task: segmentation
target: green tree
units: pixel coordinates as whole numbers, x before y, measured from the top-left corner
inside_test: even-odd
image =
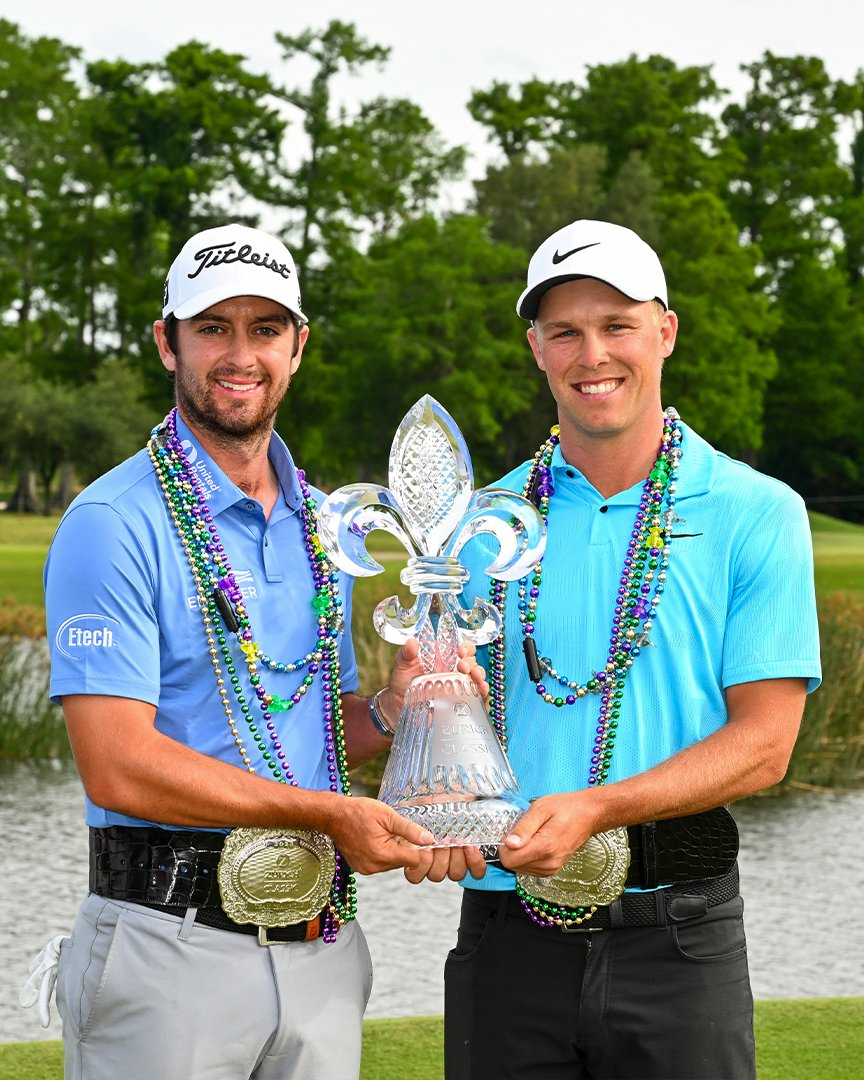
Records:
[[[41,511],[48,514],[58,502],[65,507],[73,491],[72,476],[82,483],[89,482],[118,463],[143,445],[152,426],[152,412],[141,403],[143,384],[140,374],[128,366],[114,361],[104,364],[92,380],[81,387],[39,376],[25,365],[6,357],[0,364],[0,375],[8,392],[0,401],[0,460],[6,469],[17,470],[22,477],[32,473],[39,480]],[[16,504],[9,509],[34,511],[36,506]],[[66,481],[58,492],[57,481],[62,477]]]
[[[75,120],[79,91],[72,72],[80,51],[47,36],[28,40],[11,21],[0,20],[0,222],[0,312],[5,313],[3,335],[8,345],[27,358],[40,349],[43,357],[59,344],[67,331],[68,299],[55,293],[56,272],[69,252],[65,236],[54,227],[58,217],[68,217],[74,229],[74,190],[76,179],[72,163],[77,159],[77,134]]]
[[[502,471],[502,461],[527,454],[529,445],[514,436],[513,422],[523,416],[539,378],[524,341],[524,327],[513,310],[524,265],[522,252],[490,242],[480,219],[460,214],[440,222],[430,216],[405,224],[396,235],[375,240],[367,254],[356,253],[340,281],[339,300],[332,318],[321,328],[313,327],[309,350],[297,378],[314,382],[327,404],[316,432],[305,430],[300,437],[304,465],[320,482],[339,483],[355,477],[384,481],[392,435],[405,412],[423,393],[431,393],[451,412],[467,438],[477,475],[485,482]],[[288,401],[282,426],[293,425],[298,403]],[[549,423],[546,415],[539,419],[540,430]]]
[[[307,143],[305,158],[293,169],[286,167],[284,172],[287,184],[279,195],[280,203],[300,211],[299,242],[296,252],[301,265],[305,266],[314,244],[319,247],[334,200],[341,200],[326,167],[335,146],[332,98],[332,82],[339,73],[354,75],[368,64],[383,65],[391,51],[387,48],[366,42],[358,33],[354,24],[333,20],[322,31],[306,30],[298,34],[277,33],[275,37],[283,52],[283,59],[289,61],[299,56],[309,58],[316,68],[308,87],[281,88],[276,92],[279,98],[299,111]]]
[[[667,197],[659,253],[665,269],[670,295],[670,306],[679,315],[680,327],[675,351],[665,367],[663,396],[666,404],[676,406],[684,419],[713,443],[734,456],[753,462],[762,444],[765,390],[778,364],[770,344],[778,321],[757,281],[758,249],[740,244],[737,229],[722,201],[707,191]]]
[[[840,496],[837,504],[815,506],[832,512],[843,511],[842,499],[851,495],[860,496],[864,482],[864,430],[861,423],[861,404],[864,381],[861,374],[861,357],[864,352],[864,322],[854,307],[849,283],[842,266],[828,265],[808,252],[801,254],[785,272],[777,303],[782,321],[773,339],[780,364],[766,401],[766,445],[759,464],[807,497],[825,499]]]
[[[737,179],[730,186],[728,200],[733,216],[749,241],[758,245],[769,268],[778,272],[784,260],[795,258],[805,247],[814,253],[828,250],[835,202],[846,187],[846,177],[838,161],[837,128],[834,87],[821,60],[809,56],[779,57],[767,51],[759,61],[741,68],[752,81],[742,104],[729,104],[721,116],[742,165]]]
[[[125,61],[92,63],[88,66],[90,126],[110,180],[111,246],[105,257],[113,270],[114,316],[113,326],[119,355],[140,354],[149,348],[149,326],[157,313],[166,267],[192,232],[226,220],[225,202],[241,202],[247,195],[261,196],[270,192],[285,124],[270,99],[272,88],[268,78],[248,72],[243,58],[193,41],[173,49],[161,63],[135,65]],[[151,383],[153,396],[163,401],[162,381]]]
[[[592,218],[602,216],[605,198],[601,183],[606,164],[605,150],[597,146],[587,145],[541,152],[535,156],[526,154],[514,156],[501,165],[489,165],[484,177],[475,182],[475,195],[470,208],[490,222],[490,235],[494,240],[520,248],[526,252],[526,258],[555,227],[578,217]]]
[[[383,66],[391,50],[365,41],[353,24],[332,20],[322,31],[308,30],[296,35],[276,34],[286,62],[300,57],[313,61],[314,73],[307,87],[280,88],[277,96],[300,113],[306,143],[305,152],[292,151],[291,160],[283,162],[282,183],[274,201],[295,212],[299,241],[294,251],[309,280],[317,267],[359,241],[394,230],[400,222],[430,211],[442,183],[461,175],[466,157],[463,148],[448,148],[418,107],[408,100],[379,98],[359,104],[355,111],[333,105],[333,82],[339,75],[358,75],[368,64]]]
[[[554,83],[532,78],[514,89],[510,84],[496,81],[488,90],[475,90],[469,99],[468,110],[473,119],[487,128],[487,138],[498,145],[507,160],[511,161],[549,146],[560,132],[562,119],[575,88],[572,82]]]
[[[848,177],[848,185],[842,198],[838,201],[836,213],[842,229],[844,241],[842,257],[850,285],[858,292],[859,311],[864,311],[864,296],[861,291],[861,284],[864,277],[864,70],[861,70],[852,83],[837,83],[836,98],[839,116],[848,124],[850,131],[848,161],[845,166]]]
[[[657,54],[642,60],[633,55],[619,63],[589,67],[584,87],[570,97],[554,142],[564,145],[591,143],[606,148],[608,178],[615,177],[633,153],[640,155],[664,190],[675,192],[706,188],[719,191],[734,164],[720,148],[718,125],[710,110],[723,94],[706,67],[677,67],[674,62]]]
[[[566,148],[555,148],[537,155],[515,157],[500,166],[490,166],[484,177],[475,183],[476,194],[470,208],[489,220],[491,237],[496,241],[523,248],[527,256],[554,230],[578,218],[597,218],[627,224],[649,240],[656,241],[658,234],[656,207],[659,190],[655,179],[637,153],[628,157],[610,184],[606,183],[606,150],[590,143]]]
[[[778,324],[771,340],[779,365],[766,397],[766,438],[759,464],[810,497],[860,492],[863,456],[858,415],[864,382],[858,372],[864,332],[860,297],[856,297],[864,235],[861,193],[864,136],[860,136],[860,100],[855,86],[835,86],[819,58],[803,56],[781,57],[767,51],[759,61],[742,67],[751,81],[742,103],[728,106],[722,117],[744,163],[739,180],[729,188],[728,204],[745,237],[758,245],[762,261],[762,288],[773,298]],[[849,165],[840,161],[840,120],[851,121],[852,139]]]

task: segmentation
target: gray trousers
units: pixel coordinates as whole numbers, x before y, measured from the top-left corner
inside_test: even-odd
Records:
[[[91,894],[83,902],[70,939],[61,948],[57,980],[57,1006],[62,1018],[66,1080],[354,1080],[359,1074],[363,1014],[372,986],[372,964],[363,932],[355,921],[342,928],[335,942],[313,941],[259,946],[257,937],[195,925],[190,912],[185,919],[136,905]]]

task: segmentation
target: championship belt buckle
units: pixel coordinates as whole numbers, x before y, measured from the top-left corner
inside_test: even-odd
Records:
[[[517,882],[529,895],[569,908],[588,908],[594,905],[609,905],[623,893],[631,858],[626,827],[617,828],[593,835],[568,859],[553,877],[542,877],[517,874]]]
[[[245,828],[237,828],[227,835],[217,870],[222,909],[236,923],[249,923],[266,928],[282,927],[313,919],[325,907],[335,873],[335,850],[331,838],[316,831]]]

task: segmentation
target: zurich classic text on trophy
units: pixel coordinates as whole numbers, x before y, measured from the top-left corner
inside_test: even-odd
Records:
[[[473,680],[457,671],[457,646],[463,638],[482,646],[497,637],[501,616],[489,602],[479,598],[470,610],[458,598],[470,575],[457,558],[467,541],[481,532],[493,535],[500,550],[486,572],[501,579],[519,579],[538,561],[546,545],[543,519],[529,500],[503,489],[473,490],[473,474],[467,446],[455,422],[436,400],[425,395],[409,410],[396,432],[389,457],[389,488],[368,484],[349,484],[330,494],[319,510],[319,536],[330,561],[354,576],[371,576],[384,570],[365,550],[368,533],[380,528],[399,538],[411,557],[399,577],[417,599],[407,611],[395,595],[381,602],[374,611],[374,627],[386,641],[400,645],[413,636],[420,641],[420,659],[425,672],[409,684],[378,798],[434,834],[437,846],[499,844],[527,807]]]

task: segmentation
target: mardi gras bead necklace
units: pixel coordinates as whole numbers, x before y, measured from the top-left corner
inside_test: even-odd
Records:
[[[572,706],[588,695],[598,696],[600,703],[587,781],[591,788],[605,783],[609,773],[620,719],[626,678],[641,649],[650,644],[649,637],[666,581],[676,492],[677,470],[682,456],[680,418],[671,407],[664,412],[663,432],[658,456],[645,481],[618,584],[606,662],[582,682],[560,675],[550,659],[539,654],[536,643],[537,617],[543,571],[542,560],[534,566],[532,576],[521,579],[518,586],[518,612],[528,673],[542,702],[555,708]],[[490,714],[504,748],[507,743],[505,656],[505,628],[507,583],[493,578],[489,597],[501,615],[501,633],[490,646]],[[523,490],[525,497],[533,499],[549,525],[550,502],[554,494],[551,461],[560,436],[557,424],[533,458]],[[596,908],[572,908],[535,898],[517,882],[516,890],[525,909],[534,921],[543,926],[579,924],[589,919]],[[555,680],[562,689],[554,694],[543,679]]]
[[[248,772],[256,772],[237,724],[228,689],[233,694],[249,735],[276,782],[298,786],[282,745],[274,713],[291,711],[302,699],[319,675],[322,683],[324,739],[331,791],[350,795],[342,709],[338,641],[343,625],[337,575],[329,564],[316,535],[317,505],[301,470],[297,474],[302,494],[301,519],[305,549],[316,589],[311,603],[317,623],[316,643],[306,656],[286,664],[266,655],[255,640],[243,595],[226,555],[202,487],[182,447],[176,428],[176,409],[172,410],[164,422],[153,430],[146,448],[160,483],[169,513],[192,572],[212,669],[233,741]],[[322,936],[332,942],[343,924],[356,916],[356,881],[336,849],[336,869],[330,891]],[[306,671],[291,695],[282,698],[265,690],[258,668],[259,661],[273,672],[288,674]],[[254,699],[247,698],[231,649],[230,639],[233,634],[242,653]],[[256,705],[262,715],[257,724],[254,711]]]

